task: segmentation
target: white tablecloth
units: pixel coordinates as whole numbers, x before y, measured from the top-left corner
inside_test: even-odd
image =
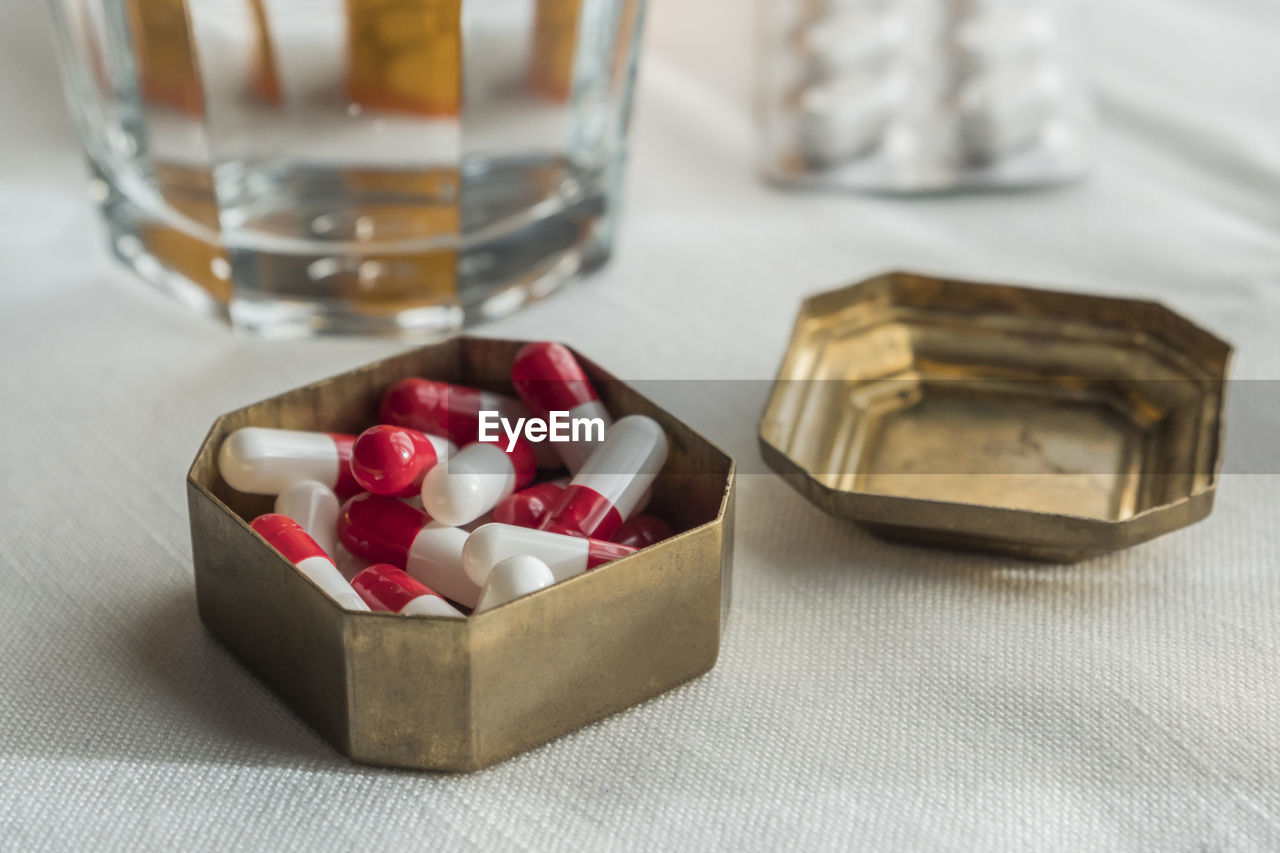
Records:
[[[888,545],[817,511],[771,474],[746,474],[740,484],[733,612],[718,667],[694,683],[480,774],[447,777],[355,766],[331,750],[211,639],[195,617],[183,474],[211,419],[222,411],[397,350],[394,342],[337,340],[276,344],[238,338],[155,294],[108,261],[83,190],[83,171],[59,92],[40,5],[30,0],[0,5],[0,462],[0,849],[180,848],[543,848],[1218,849],[1280,849],[1280,469],[1273,464],[1280,404],[1269,382],[1239,382],[1232,392],[1228,465],[1213,517],[1194,528],[1083,566],[1048,567]],[[1082,5],[1106,127],[1094,180],[1060,191],[897,200],[811,196],[774,192],[752,179],[751,18],[744,0],[655,0],[638,101],[629,200],[616,260],[592,281],[480,332],[564,339],[629,378],[759,378],[773,375],[800,297],[892,266],[1161,299],[1237,344],[1236,378],[1280,379],[1280,7],[1270,0],[1091,0]],[[729,411],[698,425],[758,473],[754,412]]]

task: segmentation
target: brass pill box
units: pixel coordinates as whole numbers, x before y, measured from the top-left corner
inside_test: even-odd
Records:
[[[1158,303],[892,273],[805,300],[759,427],[760,443],[766,462],[823,511],[856,521],[880,536],[923,544],[1002,553],[1038,560],[1072,561],[1136,544],[1201,520],[1211,511],[1221,461],[1224,393],[1232,347]]]
[[[271,509],[272,498],[235,493],[219,476],[215,459],[221,442],[233,430],[248,425],[350,433],[376,422],[380,394],[394,381],[409,376],[436,378],[509,393],[509,367],[521,342],[461,337],[392,357],[228,413],[215,421],[189,472],[187,484],[199,616],[213,635],[338,750],[361,763],[464,772],[488,766],[652,697],[713,668],[729,601],[735,461],[703,437],[588,359],[578,356],[614,416],[641,412],[658,420],[668,432],[672,449],[649,506],[670,522],[679,534],[614,563],[465,620],[401,617],[389,614],[344,612],[250,529],[247,521]]]

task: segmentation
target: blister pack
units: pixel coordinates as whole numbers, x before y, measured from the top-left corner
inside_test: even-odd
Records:
[[[759,103],[762,122],[762,170],[767,177],[785,184],[883,192],[930,192],[956,189],[1047,184],[1079,178],[1087,171],[1096,119],[1066,7],[1058,0],[761,0]]]

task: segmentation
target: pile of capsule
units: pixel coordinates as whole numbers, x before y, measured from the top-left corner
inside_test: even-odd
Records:
[[[236,491],[276,496],[275,512],[255,518],[250,526],[344,609],[456,618],[489,609],[625,556],[674,533],[662,519],[642,513],[668,452],[668,439],[657,421],[639,414],[613,421],[583,370],[565,346],[544,342],[525,345],[515,356],[511,379],[520,399],[422,378],[404,379],[388,388],[380,404],[380,423],[357,436],[248,427],[233,431],[219,449],[221,477]],[[479,441],[481,411],[496,411],[510,421],[564,411],[572,419],[601,419],[605,428],[603,441],[580,430],[577,441],[536,442],[503,434],[497,442]]]

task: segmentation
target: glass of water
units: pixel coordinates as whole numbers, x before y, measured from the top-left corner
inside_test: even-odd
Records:
[[[50,0],[67,88],[93,172],[92,191],[106,221],[112,251],[144,278],[196,308],[224,317],[236,328],[275,338],[333,333],[435,335],[512,311],[603,263],[612,243],[644,0]]]

